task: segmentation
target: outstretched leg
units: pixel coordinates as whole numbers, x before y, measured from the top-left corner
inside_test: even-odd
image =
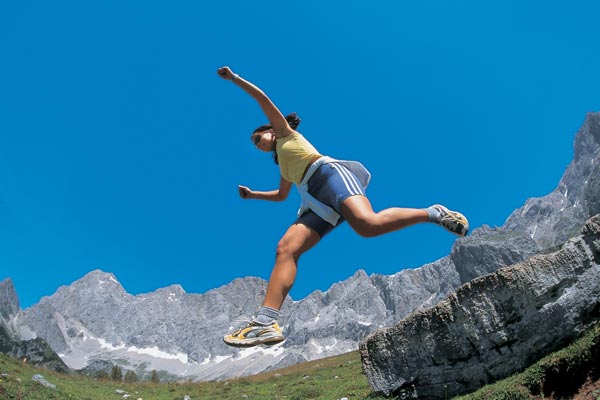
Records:
[[[424,209],[402,208],[389,208],[376,213],[373,209],[370,202],[366,196],[357,195],[347,198],[342,205],[342,213],[344,217],[355,231],[360,235],[366,237],[373,237],[401,229],[413,225],[430,221],[428,214]]]
[[[372,207],[370,202],[366,196],[358,195],[347,198],[343,203],[341,209],[344,217],[355,231],[362,236],[367,237],[373,237],[395,231],[416,224],[426,222],[434,222],[442,226],[449,231],[460,236],[464,236],[468,233],[469,226],[468,222],[464,216],[457,212],[451,211],[444,207],[439,205],[432,206],[427,209],[401,208],[389,208],[376,213]]]

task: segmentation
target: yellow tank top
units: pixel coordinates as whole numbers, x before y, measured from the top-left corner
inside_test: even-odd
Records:
[[[304,172],[311,161],[316,157],[321,155],[311,143],[300,134],[296,132],[283,138],[278,138],[276,144],[276,149],[281,175],[284,179],[297,185],[301,182]]]

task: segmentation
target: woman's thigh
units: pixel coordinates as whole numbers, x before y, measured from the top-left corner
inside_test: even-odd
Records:
[[[277,245],[277,254],[284,254],[293,255],[297,258],[303,253],[307,251],[319,242],[320,238],[319,234],[308,226],[302,223],[295,223],[290,226]]]

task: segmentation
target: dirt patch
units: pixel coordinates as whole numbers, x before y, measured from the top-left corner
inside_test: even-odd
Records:
[[[576,394],[565,396],[553,395],[544,397],[542,398],[538,396],[530,395],[531,400],[537,399],[548,400],[600,400],[600,380],[587,380],[578,390]]]
[[[573,398],[573,400],[600,400],[600,379],[595,381],[589,381],[584,384]]]

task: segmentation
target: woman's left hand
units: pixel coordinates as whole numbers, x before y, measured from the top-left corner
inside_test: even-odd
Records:
[[[225,66],[220,68],[219,68],[217,72],[219,76],[226,80],[232,80],[234,76],[234,74],[229,67]]]
[[[240,197],[244,199],[249,199],[251,195],[252,191],[247,187],[240,185],[238,185],[238,189]]]

